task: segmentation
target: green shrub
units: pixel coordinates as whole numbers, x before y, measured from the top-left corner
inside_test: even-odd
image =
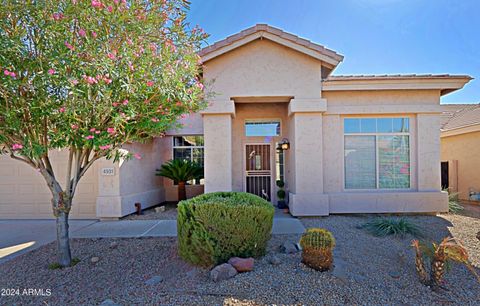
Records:
[[[281,189],[277,191],[277,196],[279,200],[281,200],[285,199],[286,193],[283,189]]]
[[[193,264],[207,267],[227,261],[232,257],[257,257],[265,255],[267,243],[270,238],[273,220],[274,208],[270,203],[259,197],[252,194],[239,192],[216,192],[214,193],[204,194],[186,201],[181,201],[178,206],[178,219],[177,217],[179,255],[185,260]]]
[[[392,218],[378,217],[373,220],[366,223],[361,226],[372,234],[379,237],[384,237],[388,235],[395,235],[404,236],[410,234],[417,237],[421,236],[421,232],[420,228],[416,225],[412,223],[405,218]]]

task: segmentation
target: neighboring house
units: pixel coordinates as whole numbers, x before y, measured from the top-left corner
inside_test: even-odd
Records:
[[[441,105],[444,111],[441,129],[441,161],[442,187],[447,188],[453,192],[458,192],[460,200],[475,200],[480,201],[480,104],[451,104],[449,105]]]
[[[327,215],[331,213],[434,212],[447,210],[447,197],[440,187],[440,96],[463,87],[471,78],[463,75],[411,75],[335,76],[331,74],[344,57],[332,50],[267,25],[257,25],[200,50],[205,80],[214,95],[206,109],[183,120],[184,127],[146,144],[130,144],[125,148],[142,154],[143,158],[113,165],[110,161],[101,160],[86,176],[80,185],[72,214],[72,218],[118,218],[135,211],[134,203],[139,202],[145,207],[175,199],[176,188],[170,180],[154,176],[155,169],[170,158],[186,158],[205,163],[205,179],[187,187],[189,196],[205,192],[234,190],[252,192],[276,202],[275,180],[281,179],[286,182],[290,212],[294,215]],[[48,190],[39,175],[33,170],[6,157],[0,157],[0,218],[43,218],[51,216]],[[65,159],[62,153],[58,153],[59,168]],[[289,150],[276,150],[283,143]]]

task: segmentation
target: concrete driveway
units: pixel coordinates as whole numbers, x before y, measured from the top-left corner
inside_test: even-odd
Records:
[[[27,252],[54,241],[56,237],[55,220],[0,220],[0,264],[14,257]],[[96,220],[70,220],[69,223],[71,233],[86,227],[98,221]]]

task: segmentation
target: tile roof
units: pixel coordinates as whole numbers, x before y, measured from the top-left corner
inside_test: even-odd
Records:
[[[441,127],[441,131],[446,131],[460,128],[475,125],[480,124],[480,103],[478,104],[445,104],[441,105],[443,109]]]
[[[278,28],[273,27],[266,24],[256,24],[256,25],[228,37],[202,49],[198,52],[200,56],[204,56],[221,48],[232,44],[244,38],[245,37],[261,31],[263,31],[277,36],[302,46],[320,53],[333,59],[339,62],[343,60],[343,56],[319,44],[314,43],[308,40],[284,31]]]
[[[439,74],[382,74],[380,75],[330,75],[325,81],[346,80],[388,80],[393,79],[391,80],[406,79],[436,79],[459,78],[464,78],[473,79],[467,75],[461,75]]]

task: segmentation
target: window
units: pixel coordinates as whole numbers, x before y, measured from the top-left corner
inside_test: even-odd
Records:
[[[247,120],[245,123],[245,132],[246,136],[280,136],[280,121],[278,120],[264,121],[266,120]]]
[[[409,118],[344,118],[344,147],[345,169],[345,189],[406,189],[410,188],[410,140],[409,135],[410,131]]]
[[[189,160],[197,163],[204,166],[204,140],[203,136],[174,136],[173,139],[173,158],[176,159]],[[191,184],[203,184],[204,179],[196,179],[198,180],[188,182]]]

